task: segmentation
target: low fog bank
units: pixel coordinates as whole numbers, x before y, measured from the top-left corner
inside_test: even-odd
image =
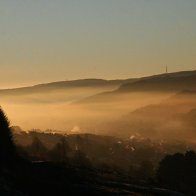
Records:
[[[196,91],[183,91],[163,100],[158,103],[153,102],[145,106],[139,107],[135,110],[122,115],[119,119],[110,121],[104,128],[105,131],[110,134],[127,138],[132,134],[133,136],[137,135],[144,138],[158,139],[173,140],[178,139],[180,140],[195,141],[196,137]],[[152,94],[152,97],[156,98],[156,94]]]
[[[35,103],[18,102],[13,99],[7,99],[7,101],[1,101],[1,106],[5,109],[11,120],[12,124],[21,126],[25,129],[39,128],[40,129],[52,129],[70,132],[77,127],[82,132],[99,133],[103,134],[107,132],[104,127],[110,122],[119,120],[122,116],[139,108],[147,105],[153,103],[158,103],[166,98],[170,97],[170,94],[158,94],[153,92],[151,93],[143,93],[121,94],[116,95],[112,97],[110,101],[100,102],[95,103],[91,104],[83,104],[73,103],[76,98],[72,99],[68,101],[62,101],[47,102],[47,95],[45,95],[45,102],[41,103],[33,102]],[[59,96],[59,100],[61,98],[67,96]],[[52,95],[56,97],[59,95],[58,94]],[[30,99],[26,98],[27,102]],[[21,96],[20,99],[24,99]]]
[[[111,135],[119,137],[126,138],[138,136],[142,138],[148,138],[156,140],[173,140],[177,139],[191,141],[196,139],[196,94],[193,83],[196,79],[196,72],[187,72],[183,73],[165,74],[159,76],[143,78],[142,80],[133,81],[128,84],[122,84],[119,89],[119,81],[110,81],[109,85],[104,84],[97,85],[97,80],[90,80],[93,84],[88,84],[89,80],[83,80],[82,86],[76,82],[76,86],[56,87],[56,84],[52,84],[52,91],[48,84],[46,89],[42,87],[30,92],[25,90],[15,92],[10,90],[8,94],[0,92],[0,101],[1,105],[5,110],[13,125],[21,126],[25,130],[29,130],[35,128],[43,130],[57,130],[61,133],[88,133],[104,135]],[[125,88],[126,86],[126,90],[121,90]]]
[[[70,104],[65,102],[61,103],[30,104],[24,104],[2,103],[2,105],[8,114],[13,125],[18,125],[27,130],[34,128],[44,130],[48,129],[57,130],[62,133],[88,133],[110,135],[127,138],[134,136],[139,136],[144,138],[159,139],[166,139],[195,140],[196,138],[195,124],[196,120],[196,93],[193,91],[189,92],[183,92],[175,94],[152,93],[139,93],[118,95],[109,102],[102,102],[95,104]]]

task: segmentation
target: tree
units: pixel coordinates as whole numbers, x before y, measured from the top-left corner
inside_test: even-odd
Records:
[[[180,153],[177,153],[173,155],[167,155],[160,163],[157,173],[157,178],[159,183],[168,187],[174,189],[187,193],[191,195],[196,195],[196,153],[192,151],[188,151],[185,155]]]
[[[31,145],[29,147],[29,151],[31,152],[29,152],[33,159],[35,159],[37,162],[38,160],[41,161],[45,160],[47,153],[47,149],[44,145],[40,140],[39,138],[35,136],[33,139],[33,141]]]
[[[6,115],[1,107],[0,108],[0,164],[4,164],[5,165],[10,164],[12,163],[15,156],[15,146],[13,140],[12,131],[11,133],[10,123]]]
[[[142,162],[137,172],[137,174],[140,179],[147,180],[153,177],[154,175],[154,167],[151,161],[142,161]]]
[[[72,164],[77,167],[86,168],[91,168],[92,166],[90,159],[86,156],[86,154],[79,150],[76,150],[72,159]]]
[[[70,149],[70,148],[65,138],[63,137],[54,147],[49,153],[49,158],[51,161],[60,162],[66,162],[67,160],[67,154]]]

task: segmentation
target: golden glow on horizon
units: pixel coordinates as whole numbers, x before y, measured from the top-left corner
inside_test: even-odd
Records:
[[[130,1],[108,0],[92,1],[88,0],[80,1],[54,1],[50,0],[36,1],[0,1],[0,22],[1,26],[0,37],[0,65],[1,71],[0,84],[0,88],[24,86],[47,82],[85,78],[103,78],[107,79],[128,78],[163,73],[167,64],[170,72],[185,70],[192,70],[196,69],[196,60],[195,56],[196,46],[196,25],[195,21],[196,15],[196,1],[158,1],[154,0],[148,1]]]

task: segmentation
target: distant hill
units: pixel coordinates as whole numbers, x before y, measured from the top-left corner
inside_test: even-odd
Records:
[[[134,79],[116,80],[112,80],[94,79],[81,79],[79,80],[63,81],[40,84],[32,86],[18,88],[4,89],[0,89],[0,94],[7,94],[28,93],[42,92],[44,91],[60,89],[77,88],[87,88],[100,87],[104,87],[111,86],[118,87],[118,86],[128,82],[136,81],[138,79]]]
[[[137,92],[171,92],[175,93],[184,90],[196,90],[196,71],[186,71],[180,72],[172,73],[157,75],[146,77],[121,80],[86,79],[75,80],[54,82],[32,86],[19,88],[7,89],[0,89],[0,99],[6,99],[10,97],[17,97],[17,100],[24,96],[29,96],[24,98],[27,100],[38,101],[38,97],[30,97],[33,95],[38,95],[43,97],[41,99],[43,103],[45,97],[46,101],[51,98],[50,97],[54,100],[61,101],[66,100],[69,95],[69,101],[73,101],[79,103],[90,103],[105,102],[110,101],[114,99],[122,99],[121,95],[123,94]],[[59,91],[61,97],[59,98],[58,95]],[[67,95],[66,93],[67,92],[71,94]],[[55,99],[55,94],[57,98],[59,99]],[[48,98],[46,95],[49,93]],[[65,92],[63,95],[62,92]],[[80,91],[76,90],[80,89]]]
[[[91,103],[105,102],[109,101],[109,102],[114,99],[122,99],[121,95],[125,95],[128,93],[139,93],[137,92],[152,93],[154,92],[159,93],[176,93],[185,90],[196,90],[196,71],[184,71],[182,72],[169,73],[165,74],[157,75],[146,77],[144,77],[130,83],[129,82],[122,84],[121,85],[118,89],[113,91],[101,93],[84,99],[78,102],[78,103],[83,104],[83,103],[88,104],[88,103],[93,104]]]
[[[170,91],[174,92],[184,90],[196,90],[196,71],[186,71],[182,72],[170,73],[165,74],[157,75],[149,77],[142,78],[142,79],[132,84],[126,83],[128,84],[122,84],[120,88],[119,87],[119,91],[123,91],[127,92],[134,91]]]
[[[183,91],[176,94],[158,104],[153,104],[145,106],[146,107],[139,108],[134,111],[122,116],[119,120],[111,123],[110,124],[108,129],[113,130],[113,127],[115,127],[115,134],[123,136],[128,136],[136,134],[140,134],[145,137],[158,138],[167,138],[168,136],[172,139],[176,137],[176,138],[181,139],[196,139],[196,131],[195,127],[196,123],[196,91]]]
[[[0,101],[9,101],[10,99],[15,101],[24,102],[39,102],[43,103],[52,102],[59,102],[70,101],[78,100],[85,97],[102,92],[110,90],[113,90],[117,88],[121,85],[128,82],[133,82],[137,80],[137,79],[115,80],[92,79],[80,79],[82,80],[62,81],[49,83],[26,87],[9,89],[0,89]]]
[[[100,133],[116,134],[122,136],[129,136],[133,133],[140,133],[146,136],[150,135],[157,136],[157,133],[163,135],[167,132],[171,132],[175,135],[178,129],[182,131],[182,129],[187,130],[184,124],[183,115],[186,119],[186,114],[196,107],[195,99],[196,83],[196,71],[170,73],[136,79],[118,80],[111,80],[91,79],[68,81],[64,81],[38,85],[30,87],[12,89],[0,90],[0,104],[5,108],[15,125],[19,125],[29,129],[36,127],[42,129],[55,129],[64,131],[67,130],[72,131],[76,127],[82,133],[87,132],[99,134]],[[175,131],[172,130],[175,126]],[[182,127],[180,123],[183,123]]]

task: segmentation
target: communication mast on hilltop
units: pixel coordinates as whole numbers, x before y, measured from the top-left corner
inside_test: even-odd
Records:
[[[166,75],[168,72],[168,66],[166,66]]]

